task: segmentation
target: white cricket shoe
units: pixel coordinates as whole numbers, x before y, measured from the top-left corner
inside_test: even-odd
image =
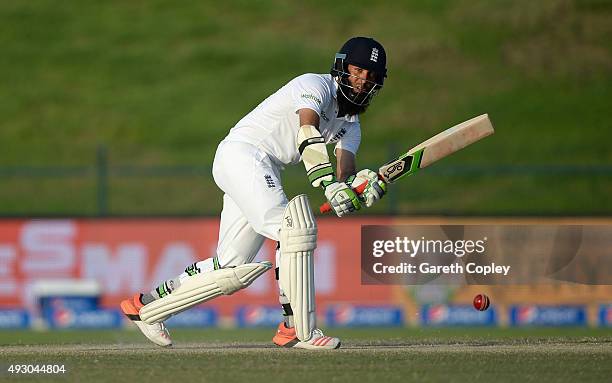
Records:
[[[172,341],[168,330],[162,322],[155,324],[148,324],[140,320],[139,311],[144,305],[140,302],[140,294],[137,294],[130,299],[123,300],[121,303],[121,308],[123,312],[131,321],[137,325],[137,326],[147,339],[156,344],[163,347],[167,347],[172,346]]]
[[[311,350],[325,350],[336,349],[340,347],[341,343],[339,338],[325,336],[320,329],[314,329],[311,338],[307,341],[301,341],[296,337],[295,329],[286,327],[285,322],[280,322],[277,332],[273,338],[273,342],[277,345],[283,347],[308,349]]]

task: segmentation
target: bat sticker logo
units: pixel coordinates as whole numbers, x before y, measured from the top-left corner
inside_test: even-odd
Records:
[[[404,161],[399,161],[387,168],[384,175],[385,177],[391,179],[396,173],[401,172],[404,168]]]
[[[412,157],[407,157],[408,163],[407,165],[405,159],[397,160],[389,164],[389,166],[385,170],[383,174],[384,178],[385,178],[390,182],[401,176],[404,172],[404,168],[410,168],[410,164],[412,163]]]

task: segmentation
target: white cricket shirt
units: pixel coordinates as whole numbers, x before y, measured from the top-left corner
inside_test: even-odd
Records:
[[[257,107],[238,122],[230,131],[224,141],[236,141],[249,143],[262,149],[274,160],[284,164],[294,164],[301,161],[301,157],[298,151],[297,136],[299,125],[299,118],[297,111],[304,108],[312,109],[319,115],[320,119],[319,129],[327,144],[335,144],[334,153],[336,148],[343,149],[356,154],[361,140],[360,124],[357,116],[337,118],[338,106],[336,98],[337,85],[330,74],[304,74],[293,79],[273,94],[260,103]]]

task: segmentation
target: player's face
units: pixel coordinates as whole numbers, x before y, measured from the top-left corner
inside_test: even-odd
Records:
[[[374,72],[358,67],[349,63],[348,68],[349,75],[348,80],[350,84],[357,93],[369,92],[375,84],[375,76]]]

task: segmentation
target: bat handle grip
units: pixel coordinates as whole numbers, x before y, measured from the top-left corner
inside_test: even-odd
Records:
[[[352,190],[359,195],[363,194],[364,191],[368,183],[369,182],[365,181]],[[328,203],[330,202],[326,202],[320,206],[320,212],[324,214],[329,212],[332,210],[331,205]]]

